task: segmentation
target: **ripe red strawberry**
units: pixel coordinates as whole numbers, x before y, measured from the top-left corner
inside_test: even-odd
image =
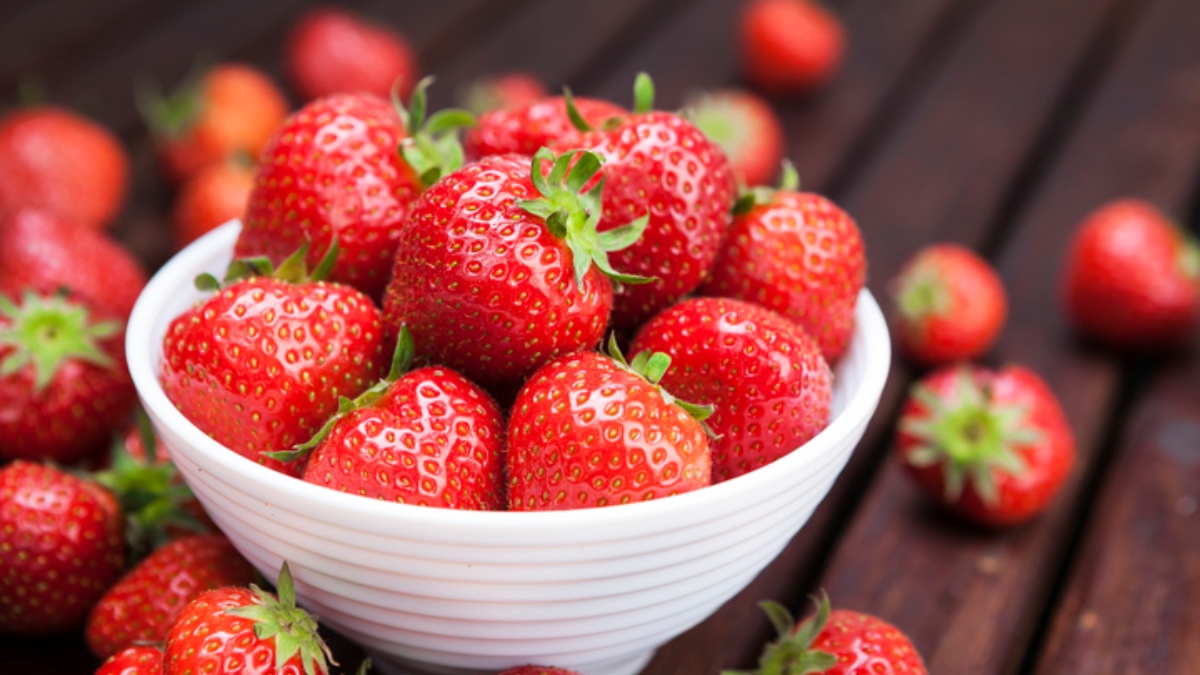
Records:
[[[27,208],[42,210],[55,214],[85,229],[101,230],[110,226],[124,202],[129,182],[129,160],[119,140],[108,130],[74,113],[54,107],[42,106],[20,110],[0,118],[0,215]]]
[[[736,477],[772,462],[801,446],[827,426],[831,418],[832,373],[815,342],[804,331],[783,316],[751,304],[731,299],[698,298],[683,301],[645,323],[630,349],[631,353],[662,352],[671,356],[671,366],[662,379],[662,385],[678,397],[715,406],[713,414],[706,421],[717,437],[710,441],[713,483]]]
[[[511,71],[486,77],[472,83],[465,89],[462,98],[462,107],[477,115],[481,115],[489,111],[532,106],[548,96],[545,87],[539,79],[531,73],[520,71]]]
[[[724,675],[804,675],[810,673],[822,673],[826,675],[928,675],[925,665],[912,643],[899,629],[876,617],[847,610],[831,610],[828,597],[823,594],[820,600],[814,599],[817,605],[817,615],[797,625],[785,606],[769,601],[761,603],[778,632],[779,638],[767,646],[760,659],[758,671],[723,671]]]
[[[252,162],[257,161],[277,128],[288,114],[289,106],[283,94],[265,73],[250,65],[227,63],[211,67],[196,80],[186,82],[170,96],[149,100],[145,97],[139,102],[156,144],[162,164],[173,181],[181,181],[210,166],[221,164],[240,155]]]
[[[553,96],[518,107],[495,109],[480,116],[475,126],[468,131],[463,142],[467,157],[477,159],[488,156],[514,153],[532,156],[542,147],[551,146],[566,150],[578,147],[582,133],[572,121],[566,98],[562,96]],[[609,120],[623,118],[629,114],[624,109],[607,101],[585,98],[574,98],[573,102],[580,118],[589,126],[598,126]]]
[[[106,448],[111,435],[125,426],[137,397],[125,362],[124,326],[111,312],[66,295],[29,291],[14,300],[0,294],[0,458],[47,459],[69,463],[94,455]]]
[[[233,219],[243,217],[255,182],[255,171],[250,165],[236,161],[228,161],[207,167],[197,172],[183,184],[177,196],[172,213],[172,238],[175,249],[181,249],[204,234]]]
[[[1007,312],[1007,299],[1002,281],[988,262],[965,247],[953,244],[940,244],[926,247],[909,260],[891,284],[897,339],[906,353],[917,362],[926,365],[937,365],[976,358],[987,351],[1003,326]]]
[[[18,460],[0,469],[0,571],[0,633],[27,634],[46,634],[72,629],[80,625],[95,602],[122,571],[125,558],[122,518],[114,497],[100,486],[49,466]]]
[[[288,81],[304,100],[309,100],[338,93],[368,93],[385,98],[396,86],[402,96],[407,97],[418,81],[418,67],[412,50],[404,36],[387,26],[369,22],[350,12],[331,6],[323,6],[308,11],[299,17],[292,26],[286,42],[283,58]]]
[[[146,275],[140,262],[122,245],[102,233],[82,229],[59,216],[34,210],[21,210],[1,220],[0,225],[0,292],[13,298],[20,297],[26,289],[51,292],[64,288],[94,304],[106,306],[121,317],[127,317],[146,282]]]
[[[596,346],[603,334],[613,299],[608,275],[617,280],[637,280],[615,273],[607,262],[607,253],[629,245],[639,235],[645,219],[601,235],[594,231],[600,210],[599,187],[580,193],[599,167],[599,158],[590,154],[568,153],[556,158],[546,149],[532,159],[518,155],[490,156],[452,173],[430,188],[414,207],[402,233],[384,307],[388,331],[394,335],[402,324],[411,331],[419,354],[427,354],[484,386],[512,387],[554,356]],[[548,178],[544,176],[545,167],[554,164]]]
[[[111,656],[101,665],[94,675],[163,675],[164,669],[164,655],[161,647],[149,645],[142,645],[129,647]]]
[[[613,256],[613,266],[625,273],[654,279],[651,283],[619,286],[615,293],[612,322],[620,330],[631,329],[698,287],[713,264],[730,222],[730,212],[736,192],[733,169],[721,148],[694,125],[677,114],[651,111],[654,88],[648,76],[640,74],[635,85],[636,113],[609,128],[588,133],[579,140],[579,147],[596,152],[606,161],[602,169],[604,178],[602,232],[633,217],[648,216],[649,221],[642,239]]]
[[[671,362],[667,355],[644,352],[627,364],[612,340],[610,346],[611,357],[593,352],[580,352],[555,359],[536,372],[517,395],[508,425],[509,510],[556,510],[608,506],[665,497],[708,486],[711,481],[711,456],[703,420],[712,410],[677,400],[659,386],[659,381]]]
[[[532,665],[525,665],[503,671],[498,675],[582,675],[575,671],[553,667],[538,666]]]
[[[303,271],[306,254],[303,246],[276,271],[267,266],[252,271],[246,261],[235,261],[226,278],[229,285],[173,320],[164,339],[161,379],[165,394],[193,424],[225,446],[258,463],[294,476],[304,467],[285,464],[261,453],[287,449],[310,438],[337,408],[339,396],[355,396],[382,376],[386,363],[380,313],[369,297],[347,286],[319,281],[332,265],[336,247],[311,276]],[[204,287],[213,288],[219,284],[209,276]],[[241,278],[255,271],[265,276]]]
[[[294,584],[286,562],[279,574],[276,596],[255,586],[249,588],[227,587],[203,592],[183,609],[166,640],[166,675],[192,675],[200,673],[229,673],[293,675],[328,675],[329,650],[318,634],[317,619],[295,604]]]
[[[768,102],[751,92],[735,89],[722,89],[691,98],[684,108],[691,111],[691,119],[708,137],[720,145],[730,160],[735,174],[743,185],[758,186],[768,184],[776,174],[783,158],[786,142],[782,124]]]
[[[739,199],[727,241],[701,292],[707,295],[736,298],[752,302],[781,313],[796,322],[818,342],[827,361],[835,363],[847,348],[854,326],[854,314],[858,295],[865,282],[866,259],[861,235],[854,220],[834,203],[816,194],[796,192],[797,176],[788,164],[779,190],[755,189]]]
[[[412,338],[403,329],[389,376],[353,401],[342,401],[337,415],[299,452],[312,452],[302,477],[307,482],[370,498],[417,505],[478,510],[498,510],[504,507],[503,449],[505,428],[499,408],[486,392],[450,369],[434,366],[408,372],[413,356]]]
[[[902,465],[921,488],[964,518],[990,526],[1012,525],[1029,519],[1047,506],[1069,474],[1075,455],[1074,437],[1056,397],[1043,380],[1030,370],[1013,365],[994,372],[970,364],[936,370],[914,385],[901,412],[896,448]]]
[[[1064,305],[1071,320],[1081,332],[1116,347],[1130,349],[1150,349],[1179,345],[1193,335],[1200,320],[1200,250],[1195,239],[1170,222],[1159,210],[1141,200],[1125,199],[1107,204],[1091,214],[1080,224],[1070,248],[1063,281]]]
[[[776,94],[790,94],[807,92],[825,83],[839,67],[845,50],[844,29],[835,15],[813,0],[752,0],[743,10],[740,20],[739,43],[744,74],[751,84],[765,91]]]
[[[164,641],[184,606],[201,593],[214,588],[249,585],[255,578],[255,571],[222,534],[188,536],[170,542],[144,559],[107,590],[92,610],[87,622],[86,639],[92,652],[103,659],[139,642],[160,643]]]

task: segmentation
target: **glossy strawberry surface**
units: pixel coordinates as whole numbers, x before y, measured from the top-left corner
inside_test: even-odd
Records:
[[[926,675],[927,671],[919,654],[907,636],[894,626],[876,617],[847,610],[833,610],[825,626],[812,642],[811,648],[831,654],[837,663],[831,668],[823,671],[826,675]]]
[[[129,647],[107,658],[94,675],[162,675],[164,671],[164,655],[162,650],[159,646],[144,645]]]
[[[522,106],[497,109],[480,116],[477,123],[464,137],[464,149],[468,156],[476,159],[487,156],[515,153],[531,156],[544,146],[555,146],[560,149],[578,148],[582,134],[570,120],[564,98],[560,96],[544,98]],[[623,108],[602,100],[575,97],[575,104],[582,118],[595,127],[610,119],[621,118],[629,114]]]

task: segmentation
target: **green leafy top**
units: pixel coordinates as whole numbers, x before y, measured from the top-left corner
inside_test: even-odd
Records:
[[[627,361],[620,349],[614,332],[610,335],[607,347],[608,356],[614,360],[620,368],[636,375],[653,385],[665,402],[679,406],[700,424],[709,438],[718,438],[705,421],[714,413],[714,406],[710,404],[702,405],[681,400],[675,397],[663,388],[660,383],[671,364],[671,358],[667,353],[643,351],[636,354],[632,361]]]
[[[457,133],[459,129],[473,125],[476,118],[469,112],[462,109],[443,109],[426,118],[427,108],[426,91],[435,79],[431,76],[422,79],[416,86],[412,94],[407,109],[400,101],[397,86],[392,89],[392,101],[405,127],[407,135],[401,142],[399,150],[403,158],[419,177],[424,187],[428,187],[445,175],[460,168],[464,162],[464,152]]]
[[[294,583],[286,560],[282,565],[276,586],[278,597],[251,584],[257,600],[255,604],[227,609],[225,613],[253,620],[256,636],[261,640],[273,640],[276,657],[275,669],[280,672],[289,660],[299,654],[305,675],[327,674],[329,662],[336,665],[328,647],[319,636],[317,618],[295,604]]]
[[[85,362],[104,368],[116,367],[113,359],[100,348],[99,342],[118,334],[122,328],[121,322],[113,320],[94,321],[85,305],[69,300],[64,292],[45,297],[27,289],[19,306],[7,297],[0,295],[0,315],[8,323],[0,329],[0,344],[11,349],[0,364],[0,376],[9,377],[32,365],[34,372],[34,390],[39,393],[47,387],[64,364],[72,360]]]
[[[764,186],[759,186],[744,188],[735,202],[732,211],[734,216],[743,215],[751,210],[756,206],[771,204],[775,198],[777,192],[796,192],[800,186],[799,174],[790,160],[784,159],[782,163],[780,182],[777,188],[772,188]]]
[[[158,86],[147,82],[140,82],[135,89],[135,103],[141,116],[149,129],[156,135],[171,138],[177,138],[188,132],[202,113],[204,104],[204,94],[201,82],[211,65],[202,59],[196,62],[186,77],[172,92],[164,94]]]
[[[646,72],[641,72],[635,77],[634,92],[634,112],[638,114],[650,112],[653,108],[655,94],[653,82],[650,76]],[[585,132],[593,131],[594,127],[584,118],[577,108],[572,91],[568,87],[564,87],[564,99],[568,117],[572,124],[577,130]],[[607,120],[602,124],[602,128],[608,129],[620,123],[621,118],[617,117]]]
[[[797,626],[791,614],[784,606],[769,600],[759,604],[767,614],[777,632],[778,638],[767,645],[759,661],[759,669],[751,671],[724,670],[720,675],[806,675],[825,672],[838,664],[833,654],[811,648],[812,644],[825,627],[831,611],[828,597],[823,591],[821,598],[812,598],[817,607],[817,614],[811,619]]]
[[[230,263],[222,280],[218,280],[211,274],[205,273],[197,276],[194,283],[197,289],[204,291],[214,291],[242,280],[254,277],[267,277],[295,284],[326,280],[332,271],[341,250],[336,235],[332,240],[328,249],[316,267],[310,272],[307,268],[307,256],[311,242],[307,241],[276,268],[268,257],[262,256],[235,259]]]

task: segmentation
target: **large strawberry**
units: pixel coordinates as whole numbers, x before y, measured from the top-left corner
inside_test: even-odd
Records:
[[[164,654],[161,647],[154,645],[140,645],[126,648],[106,659],[94,675],[163,675],[164,669]]]
[[[816,194],[797,192],[798,177],[788,164],[778,190],[754,189],[739,198],[728,239],[701,292],[706,295],[737,298],[758,304],[783,314],[798,323],[818,342],[826,359],[832,363],[841,357],[848,345],[854,326],[854,314],[858,295],[865,282],[866,259],[861,235],[854,220],[833,202]]]
[[[307,11],[295,20],[289,32],[283,55],[286,74],[293,88],[306,100],[338,93],[367,93],[386,97],[395,87],[406,97],[418,81],[418,69],[412,49],[403,35],[388,26],[368,21],[346,10],[330,6],[322,6]]]
[[[837,16],[815,0],[753,0],[745,5],[740,20],[739,45],[743,71],[747,79],[756,87],[774,94],[794,94],[807,92],[825,83],[839,68],[845,49],[845,32]]]
[[[532,158],[518,155],[490,156],[446,176],[421,197],[404,227],[384,305],[386,322],[392,335],[404,324],[412,333],[419,354],[428,354],[480,384],[512,386],[557,355],[595,346],[603,335],[612,302],[612,289],[607,275],[630,283],[639,280],[616,273],[608,263],[608,253],[626,247],[639,236],[644,219],[602,234],[595,231],[600,212],[600,185],[582,193],[599,167],[599,158],[589,153],[567,153],[555,158],[545,149]]]
[[[62,462],[71,462],[95,455],[106,447],[111,435],[124,427],[137,398],[125,361],[123,323],[109,311],[65,294],[28,291],[14,299],[0,294],[0,458],[51,459]]]
[[[654,279],[648,284],[618,286],[615,296],[612,321],[617,329],[631,329],[698,287],[711,267],[730,223],[730,212],[736,193],[735,176],[724,151],[693,124],[677,114],[652,111],[653,87],[648,76],[640,74],[635,87],[636,113],[610,126],[586,134],[577,141],[578,146],[595,152],[605,160],[602,171],[606,182],[603,194],[603,216],[599,228],[602,232],[636,217],[647,216],[649,221],[642,239],[612,256],[613,266],[625,273]]]
[[[629,364],[616,348],[615,337],[609,344],[610,356],[587,351],[560,357],[540,368],[520,391],[512,408],[508,432],[509,509],[514,510],[555,510],[609,506],[671,496],[707,486],[711,481],[711,456],[703,420],[712,410],[678,400],[658,385],[671,360],[667,355],[642,352]]]
[[[1057,398],[1041,378],[1026,368],[1011,365],[995,372],[968,364],[936,370],[914,385],[901,413],[896,442],[898,457],[907,472],[925,492],[969,520],[993,526],[1012,525],[1029,519],[1046,507],[1067,478],[1075,456],[1074,438]]]
[[[320,281],[337,255],[336,246],[311,276],[305,270],[306,247],[302,247],[276,271],[265,261],[235,261],[226,277],[226,286],[172,321],[164,338],[161,378],[165,394],[186,417],[202,431],[243,456],[274,469],[297,476],[302,466],[285,464],[262,453],[290,448],[310,438],[336,409],[341,396],[355,396],[381,377],[386,365],[380,312],[369,297],[348,286]],[[218,281],[204,276],[204,288],[217,288]]]
[[[93,604],[122,571],[125,559],[122,518],[114,497],[100,486],[49,466],[19,460],[0,469],[0,633],[39,634],[69,630],[81,624]]]
[[[661,380],[664,388],[685,399],[713,405],[715,411],[707,421],[717,437],[710,442],[713,459],[713,483],[727,480],[768,464],[801,446],[827,426],[831,416],[832,374],[816,343],[800,328],[778,313],[738,300],[697,297],[678,304],[645,323],[630,349],[631,353],[662,352],[671,356],[671,366]]]
[[[464,149],[468,158],[477,159],[488,156],[514,153],[532,156],[542,147],[551,146],[567,149],[578,147],[582,132],[576,124],[587,127],[601,125],[607,121],[619,119],[628,115],[627,111],[617,105],[597,99],[555,96],[542,98],[534,102],[511,108],[499,108],[482,114],[464,138]]]

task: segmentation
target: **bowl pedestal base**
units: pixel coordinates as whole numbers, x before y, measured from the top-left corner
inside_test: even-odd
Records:
[[[370,655],[373,663],[372,671],[386,675],[496,675],[500,670],[489,670],[466,669],[409,661],[401,658],[372,651]],[[584,675],[638,675],[652,659],[656,650],[652,649],[632,657],[585,666],[578,671]],[[532,665],[554,666],[558,664],[540,663]]]

